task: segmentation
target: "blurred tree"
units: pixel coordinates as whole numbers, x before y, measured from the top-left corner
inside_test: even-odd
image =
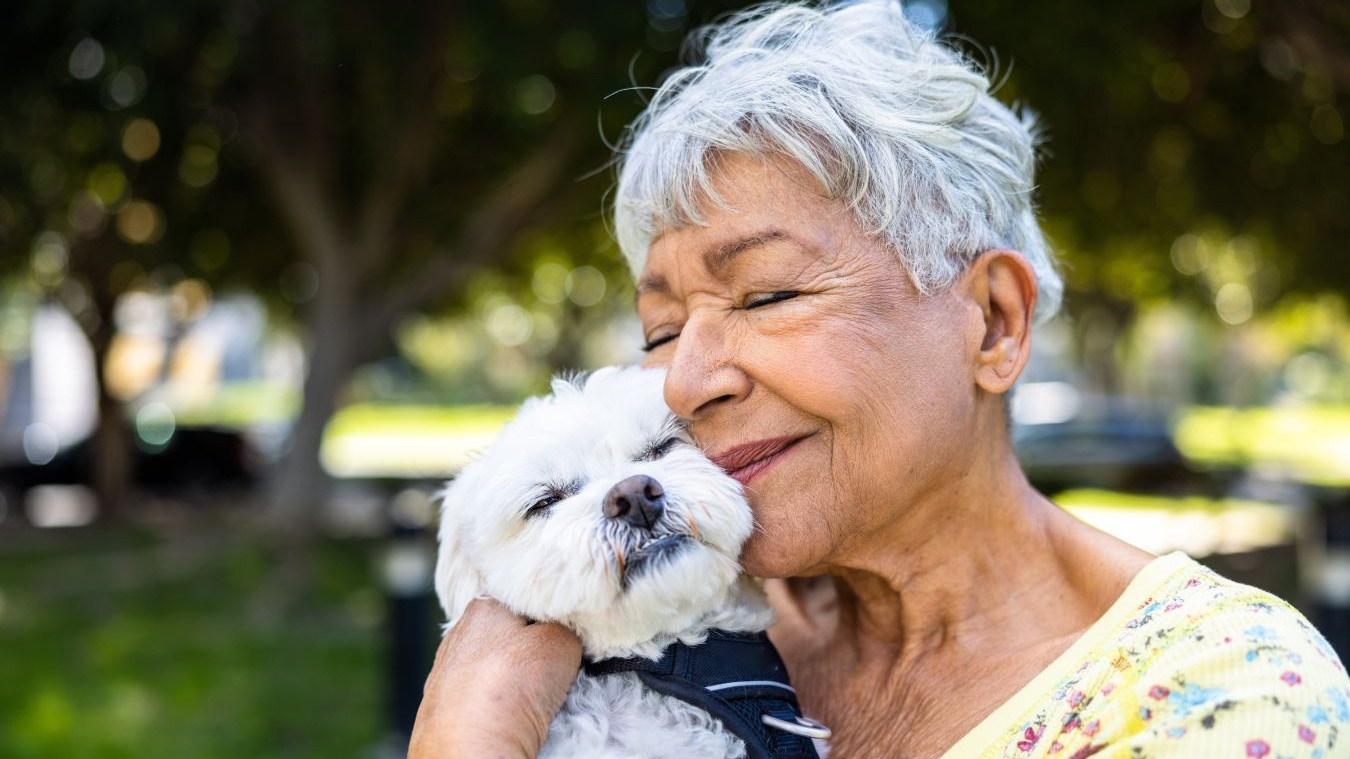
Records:
[[[1150,0],[1090,8],[1064,0],[1012,7],[992,0],[952,0],[947,26],[981,43],[967,46],[974,59],[990,61],[1003,83],[999,97],[1034,108],[1048,137],[1039,195],[1043,218],[1066,262],[1069,314],[1074,317],[1083,365],[1093,369],[1099,389],[1114,391],[1116,336],[1132,320],[1137,305],[1175,298],[1200,300],[1223,323],[1239,325],[1289,292],[1345,291],[1350,278],[1350,258],[1333,252],[1350,231],[1350,157],[1345,134],[1346,97],[1350,90],[1350,6],[1317,0]]]
[[[528,292],[543,248],[528,243],[544,235],[571,246],[571,264],[614,262],[613,250],[594,244],[609,155],[595,127],[614,139],[639,106],[638,93],[606,98],[630,83],[657,84],[686,30],[736,3],[648,0],[644,3],[417,3],[388,7],[303,0],[279,5],[243,0],[70,0],[9,8],[0,48],[7,79],[0,97],[0,269],[20,273],[76,314],[102,356],[106,351],[117,296],[147,280],[201,276],[216,289],[240,281],[287,310],[299,302],[310,359],[304,406],[273,500],[278,522],[303,533],[325,491],[317,450],[322,428],[356,367],[393,350],[393,328],[409,312],[451,306],[466,296],[471,273],[498,270],[498,286]],[[1233,324],[1288,292],[1345,288],[1350,262],[1327,252],[1350,231],[1344,122],[1349,22],[1344,6],[1307,0],[1148,0],[1104,9],[1058,0],[1018,6],[981,0],[911,0],[910,13],[972,37],[1003,56],[1001,98],[1026,101],[1039,111],[1050,138],[1041,187],[1042,215],[1067,260],[1071,300],[1089,366],[1110,366],[1115,334],[1141,302],[1193,296]],[[107,439],[127,439],[105,392]],[[553,347],[553,361],[575,361],[578,345],[564,338]],[[110,473],[122,466],[111,445],[98,460]]]
[[[650,82],[671,55],[638,55],[655,39],[657,48],[684,28],[690,11],[680,0],[642,4],[556,4],[533,0],[497,4],[420,3],[380,8],[312,2],[265,9],[243,55],[233,97],[256,152],[253,163],[295,243],[299,260],[317,276],[318,288],[304,315],[310,354],[303,409],[294,429],[293,450],[276,483],[273,511],[284,525],[303,529],[323,491],[324,477],[317,455],[323,427],[338,403],[340,390],[357,367],[391,352],[393,329],[411,311],[461,298],[474,272],[496,267],[514,288],[530,287],[527,240],[535,229],[576,241],[598,222],[609,151],[596,131],[597,115],[608,115],[612,135],[634,114],[639,101],[631,96],[606,113],[604,98],[625,86],[627,74]],[[596,251],[576,251],[582,262]]]
[[[0,62],[7,74],[0,100],[0,274],[21,277],[25,285],[65,308],[81,326],[94,349],[99,395],[91,477],[105,516],[118,514],[129,497],[132,436],[120,398],[113,393],[105,371],[116,330],[115,307],[121,295],[133,289],[164,289],[192,276],[206,276],[219,283],[230,273],[255,281],[261,274],[251,264],[270,265],[267,258],[230,256],[230,239],[220,227],[240,228],[240,221],[256,216],[234,176],[220,168],[220,151],[238,131],[232,112],[213,104],[213,91],[229,73],[234,39],[218,8],[209,4],[119,3],[32,3],[6,9],[12,17],[0,26]],[[192,317],[190,303],[169,322],[171,326]],[[255,235],[264,233],[266,224],[253,227]],[[172,342],[175,327],[163,337]]]
[[[495,4],[416,3],[395,8],[311,1],[264,7],[249,0],[95,2],[26,6],[6,28],[3,57],[9,74],[0,122],[0,176],[5,177],[0,223],[3,264],[57,297],[85,324],[104,368],[117,298],[149,276],[201,275],[215,285],[242,280],[283,308],[299,303],[309,357],[304,402],[272,500],[281,532],[304,534],[327,485],[317,457],[322,430],[355,368],[392,351],[391,330],[413,309],[451,305],[465,295],[470,274],[497,267],[506,287],[529,289],[533,270],[527,236],[547,227],[557,239],[587,242],[570,257],[583,264],[602,250],[593,243],[610,156],[602,132],[615,136],[641,103],[633,92],[607,103],[605,98],[633,81],[654,82],[692,19],[709,19],[718,4],[693,10],[682,0],[562,6],[534,0]],[[111,505],[125,494],[128,430],[100,375],[107,441],[95,458],[119,483],[100,489]],[[558,340],[552,359],[571,361],[576,345]]]

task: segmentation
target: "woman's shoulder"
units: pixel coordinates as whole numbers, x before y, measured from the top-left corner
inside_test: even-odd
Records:
[[[1139,673],[1187,666],[1188,662],[1222,660],[1236,664],[1281,666],[1301,662],[1344,676],[1344,667],[1326,640],[1300,612],[1284,600],[1268,592],[1224,577],[1180,553],[1157,560],[1164,576],[1137,602],[1132,612],[1117,631],[1114,643],[1128,655],[1132,665]],[[1232,669],[1230,674],[1247,676],[1254,668],[1244,666]]]
[[[1314,626],[1290,604],[1268,592],[1227,579],[1187,558],[1171,559],[1176,569],[1140,604],[1116,637],[1118,664],[1138,709],[1129,742],[1141,750],[1140,756],[1227,755],[1258,757],[1350,755],[1350,736],[1338,736],[1350,726],[1350,681],[1339,658]]]
[[[957,746],[947,757],[1051,759],[1100,755],[1144,758],[1221,756],[1320,759],[1350,755],[1350,703],[1350,680],[1336,654],[1303,615],[1273,594],[1226,579],[1182,554],[1172,554],[1148,564],[1100,621],[1054,665]]]

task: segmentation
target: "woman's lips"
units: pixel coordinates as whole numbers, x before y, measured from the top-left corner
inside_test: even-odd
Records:
[[[716,456],[710,457],[712,461],[744,486],[756,477],[773,466],[787,450],[794,446],[803,437],[783,437],[771,439],[766,439],[736,446]]]

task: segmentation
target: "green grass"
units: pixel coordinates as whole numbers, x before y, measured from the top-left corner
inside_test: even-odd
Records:
[[[313,589],[281,615],[269,607],[267,589],[275,574],[263,547],[233,534],[208,533],[165,540],[125,531],[62,535],[56,545],[41,549],[0,546],[0,752],[7,759],[155,758],[194,759],[372,757],[385,729],[381,616],[384,605],[372,578],[373,545],[355,542],[322,542],[317,553]]]

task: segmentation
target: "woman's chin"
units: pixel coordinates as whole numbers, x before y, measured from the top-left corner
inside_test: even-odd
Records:
[[[767,578],[782,578],[800,575],[809,572],[818,562],[809,559],[805,556],[801,546],[786,538],[776,540],[758,529],[743,547],[739,562],[744,572],[754,577]]]

